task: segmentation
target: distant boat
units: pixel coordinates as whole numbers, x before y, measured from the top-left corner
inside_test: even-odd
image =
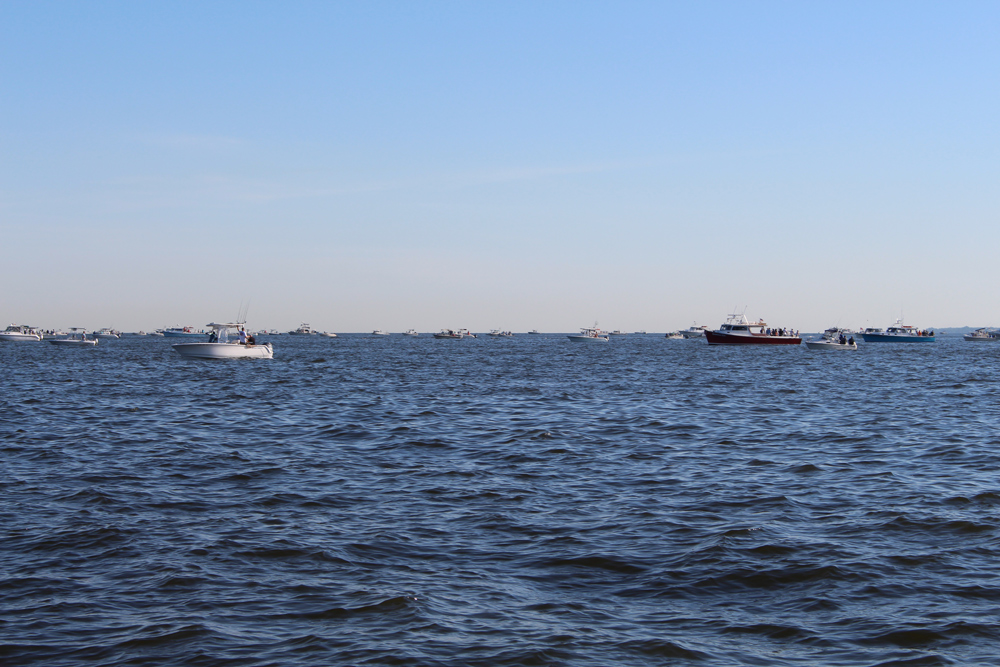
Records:
[[[676,331],[674,332],[670,332],[665,334],[665,338],[673,340],[678,339],[684,339],[685,337],[680,331]]]
[[[302,323],[296,330],[287,332],[291,335],[314,335],[317,333],[310,325],[306,323]]]
[[[27,341],[35,342],[43,340],[43,334],[36,328],[24,325],[17,325],[13,324],[5,328],[7,329],[0,333],[0,340],[16,342],[19,341]]]
[[[408,330],[402,333],[402,335],[407,336],[419,336],[418,332],[414,329],[408,329]]]
[[[619,336],[623,336],[628,335],[627,332],[625,332],[620,330],[611,331],[609,335]]]
[[[441,339],[461,339],[464,337],[464,333],[460,330],[447,329],[443,329],[438,333],[433,334],[434,338]]]
[[[536,329],[537,330],[532,330],[527,333],[537,335],[541,333]]]
[[[975,330],[975,331],[964,335],[963,340],[971,342],[993,342],[1000,341],[1000,332],[987,328],[981,328]]]
[[[204,330],[200,331],[195,331],[191,326],[186,326],[184,327],[173,327],[162,330],[162,335],[166,337],[176,337],[199,338],[204,337],[208,334]]]
[[[688,339],[693,338],[700,338],[705,336],[706,326],[702,325],[700,326],[695,323],[692,326],[685,330],[679,332],[683,337]]]
[[[853,340],[852,332],[836,327],[832,327],[825,330],[821,338],[816,340],[809,340],[805,341],[806,347],[811,350],[858,350],[857,342]]]
[[[896,322],[884,331],[867,329],[860,334],[866,343],[877,342],[888,342],[913,343],[934,342],[935,338],[933,331],[925,331],[909,325],[904,325],[901,318],[897,318]]]
[[[590,342],[608,342],[610,339],[608,334],[600,330],[595,322],[594,327],[582,328],[580,334],[567,335],[571,342],[583,343]]]
[[[91,334],[95,337],[99,339],[118,339],[121,337],[121,333],[110,328],[103,328]]]
[[[323,337],[336,338],[338,334],[330,332],[327,332],[323,331],[325,332],[320,332],[318,335]]]
[[[377,329],[372,332],[372,335],[377,336],[389,336],[390,334],[381,329]]]
[[[93,338],[89,339],[86,337],[86,333],[85,329],[73,327],[64,337],[48,339],[48,343],[63,347],[89,347],[98,345],[98,340]]]

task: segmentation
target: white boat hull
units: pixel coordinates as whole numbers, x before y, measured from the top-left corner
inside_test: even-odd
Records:
[[[273,358],[273,347],[268,343],[260,344],[251,346],[234,343],[181,343],[173,345],[173,349],[182,356],[186,358],[213,359],[248,358],[262,358],[269,359]]]
[[[806,341],[805,344],[809,350],[857,350],[858,348],[857,343],[842,343],[831,341]]]
[[[98,345],[98,341],[89,339],[85,340],[75,339],[49,339],[48,342],[54,345],[69,347],[89,347]]]
[[[581,335],[568,335],[569,340],[572,342],[584,343],[593,342],[602,342],[606,343],[609,342],[609,338],[602,336],[595,337],[591,336]]]
[[[21,341],[31,341],[35,342],[43,340],[41,334],[16,333],[0,333],[0,340],[16,342]]]

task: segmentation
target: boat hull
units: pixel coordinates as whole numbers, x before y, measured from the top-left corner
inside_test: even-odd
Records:
[[[30,342],[35,342],[43,340],[40,334],[10,333],[0,333],[0,340],[4,341],[19,342],[27,341]]]
[[[714,331],[705,331],[705,336],[709,345],[801,345],[802,339],[796,336],[771,336],[760,334],[734,334],[722,333]]]
[[[888,334],[870,334],[862,333],[861,336],[865,342],[870,343],[927,343],[935,341],[935,336],[929,336],[894,335]]]
[[[581,335],[569,335],[568,337],[571,342],[582,343],[590,343],[601,342],[605,343],[609,342],[609,338],[601,336],[597,337]]]
[[[202,332],[188,332],[164,330],[161,334],[165,337],[184,338],[206,338],[209,334]]]
[[[181,343],[173,345],[174,351],[186,358],[209,359],[257,358],[273,359],[273,347],[268,343],[250,346],[233,343],[209,343]]]
[[[857,343],[843,343],[828,341],[806,341],[805,346],[811,350],[857,350],[858,348]]]
[[[97,346],[98,340],[62,339],[51,339],[47,341],[51,344],[64,347],[88,347]]]
[[[1000,341],[1000,336],[976,336],[966,335],[962,337],[965,341],[972,342],[995,342]]]

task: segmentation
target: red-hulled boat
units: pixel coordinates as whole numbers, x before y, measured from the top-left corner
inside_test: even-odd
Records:
[[[762,319],[755,323],[750,323],[743,314],[734,314],[729,316],[727,320],[718,330],[712,331],[706,330],[705,335],[710,345],[800,345],[802,341],[800,337],[783,330],[770,330]]]

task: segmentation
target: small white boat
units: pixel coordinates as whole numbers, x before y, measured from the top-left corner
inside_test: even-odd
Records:
[[[95,332],[93,332],[92,336],[99,339],[120,339],[121,335],[121,332],[114,330],[110,328],[103,328]]]
[[[993,342],[1000,341],[1000,332],[994,329],[986,328],[980,328],[972,332],[963,336],[963,340],[971,342]]]
[[[639,330],[635,332],[633,332],[637,335],[646,335],[647,332],[644,330]]]
[[[387,336],[391,335],[389,333],[385,331],[380,329],[377,329],[372,332],[372,335],[377,336]]]
[[[87,339],[85,329],[73,327],[69,331],[64,337],[48,339],[48,342],[54,345],[66,347],[89,347],[98,345],[98,340],[93,338]]]
[[[236,335],[231,336],[237,340],[230,340],[230,331],[234,329],[237,333],[242,327],[243,323],[211,323],[206,326],[213,331],[209,342],[178,343],[173,345],[173,349],[182,356],[186,358],[207,359],[256,358],[262,358],[269,359],[273,358],[273,349],[270,343],[256,344],[246,344],[240,343]]]
[[[530,334],[537,335],[541,333],[537,330],[537,329],[527,332]]]
[[[694,338],[700,338],[705,337],[705,331],[707,330],[707,326],[703,325],[699,326],[695,322],[692,326],[685,330],[679,332],[683,338],[689,339]]]
[[[316,333],[308,323],[302,323],[296,330],[287,332],[291,335],[315,335]]]
[[[320,332],[318,335],[323,337],[336,338],[338,334],[330,332],[327,332],[323,331],[325,332]]]
[[[499,329],[492,329],[488,335],[492,337],[513,337],[513,333],[510,331],[503,331]]]
[[[858,350],[857,344],[853,337],[852,332],[835,327],[832,327],[824,331],[820,339],[805,341],[806,347],[811,350]]]
[[[407,336],[419,336],[418,332],[414,329],[408,329],[408,330],[402,333],[402,335]]]
[[[43,340],[43,334],[37,328],[24,325],[17,325],[13,324],[5,328],[7,329],[0,333],[0,340],[16,342],[25,341],[37,342]]]
[[[465,336],[462,330],[442,329],[441,332],[433,334],[436,339],[461,339]]]
[[[665,335],[665,338],[670,340],[685,339],[685,336],[679,330],[674,332],[670,332]]]
[[[167,328],[162,330],[162,335],[166,337],[195,338],[203,338],[208,334],[204,330],[200,331],[196,331],[193,327],[186,326],[184,327],[175,327]]]
[[[608,342],[610,339],[608,334],[601,331],[595,322],[594,327],[586,328],[581,328],[581,333],[579,334],[568,335],[569,340],[573,342]]]
[[[620,330],[616,330],[611,332],[610,331],[609,335],[618,336],[622,336],[629,335],[625,332]]]

